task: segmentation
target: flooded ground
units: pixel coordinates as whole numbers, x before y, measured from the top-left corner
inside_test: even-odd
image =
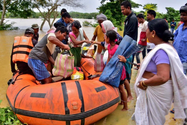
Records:
[[[1,80],[0,87],[0,100],[2,100],[2,102],[0,105],[0,107],[5,107],[9,106],[9,105],[6,98],[6,94],[7,86],[8,88],[7,82],[12,76],[11,70],[10,67],[10,56],[13,43],[13,40],[15,36],[19,36],[24,34],[24,30],[29,27],[34,23],[38,23],[40,26],[41,22],[41,19],[8,19],[17,23],[13,26],[16,26],[20,28],[20,30],[12,31],[0,31],[0,60],[1,58],[0,65],[0,82]],[[132,93],[134,98],[135,99],[130,102],[128,102],[128,106],[129,110],[127,111],[121,111],[122,106],[120,104],[118,107],[113,113],[102,119],[94,124],[95,125],[135,125],[135,122],[131,120],[131,117],[134,111],[135,106],[136,102],[135,95],[133,89],[133,87],[137,73],[137,70],[133,70],[132,74],[132,78],[130,86],[131,86]],[[182,124],[182,120],[176,120],[176,121],[173,119],[174,115],[170,113],[166,116],[167,121],[166,121],[165,125],[180,125]],[[94,28],[90,27],[83,27],[89,39],[91,39],[94,31]],[[40,31],[40,40],[44,35],[49,28],[46,23],[44,26],[44,31]],[[85,20],[83,19],[79,19],[80,22],[82,22]],[[95,20],[89,20],[87,21],[95,22]]]

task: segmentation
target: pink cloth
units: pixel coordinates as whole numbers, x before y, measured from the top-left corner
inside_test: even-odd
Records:
[[[71,35],[76,39],[76,37],[74,33],[72,32],[68,33]],[[70,41],[72,42],[71,38]]]
[[[112,57],[115,53],[118,47],[117,43],[112,49],[110,49],[111,45],[109,43],[108,45],[108,51],[110,59],[112,58]],[[122,71],[122,72],[120,80],[125,80],[126,76],[126,70],[124,65]]]

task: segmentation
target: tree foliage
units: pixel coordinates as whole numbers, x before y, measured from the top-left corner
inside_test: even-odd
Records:
[[[179,11],[174,9],[175,8],[170,7],[166,7],[167,13],[166,12],[166,17],[169,23],[170,22],[171,22],[173,18],[175,21],[180,21],[180,15]]]
[[[111,0],[113,2],[108,2],[105,4],[101,4],[103,5],[98,8],[100,11],[100,13],[102,13],[106,15],[109,21],[110,20],[113,22],[114,26],[119,28],[121,31],[123,26],[122,23],[123,21],[124,23],[125,17],[121,12],[120,2],[122,1],[118,0],[115,0],[117,1]],[[131,1],[133,4],[132,3],[132,8],[135,8],[142,5],[135,3]],[[105,2],[105,1],[106,0],[102,1]]]
[[[103,5],[99,7],[100,13],[102,13],[106,15],[108,19],[109,20],[113,22],[114,26],[115,26],[121,29],[121,22],[125,21],[124,20],[124,16],[122,15],[119,2],[109,2],[105,4],[103,4]]]
[[[77,18],[90,19],[94,18],[95,19],[98,14],[99,13],[87,13],[73,12],[68,13],[70,14],[72,18]]]
[[[132,8],[138,8],[138,7],[143,5],[133,2],[135,1],[129,0],[109,0],[111,2],[117,2],[122,3],[124,1],[130,1],[132,6]],[[101,4],[102,4],[108,0],[102,0],[101,0]]]
[[[156,4],[148,3],[150,4],[145,4],[143,7],[143,8],[145,11],[152,10],[156,11],[157,9],[157,4]]]
[[[143,6],[145,19],[146,19],[147,13],[148,10],[152,10],[156,11],[157,9],[157,4],[147,3],[149,4],[146,4]]]
[[[6,13],[10,13],[15,16],[19,16],[18,15],[23,18],[26,18],[31,15],[32,11],[31,0],[0,0],[0,7],[1,17],[0,26],[4,26],[2,25],[6,26],[6,23],[5,25],[4,20]]]
[[[42,18],[43,16],[43,21],[40,27],[41,31],[46,20],[51,28],[56,18],[58,17],[59,13],[57,11],[58,7],[62,6],[63,4],[63,6],[67,5],[65,6],[78,7],[83,7],[83,6],[80,2],[80,0],[33,0],[33,7],[38,9],[38,10],[41,14]],[[51,18],[53,18],[52,20],[51,22]]]

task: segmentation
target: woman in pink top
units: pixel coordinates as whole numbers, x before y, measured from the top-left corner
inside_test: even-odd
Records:
[[[118,47],[118,45],[116,43],[117,36],[115,31],[114,30],[110,30],[106,32],[105,40],[108,45],[108,57],[107,64],[112,57],[116,51]],[[121,76],[121,79],[119,87],[119,89],[121,96],[121,101],[122,103],[120,104],[123,104],[123,108],[122,111],[128,110],[127,103],[127,97],[124,87],[124,82],[126,77],[126,73],[124,65],[123,68]],[[124,64],[126,61],[127,60],[124,60]]]

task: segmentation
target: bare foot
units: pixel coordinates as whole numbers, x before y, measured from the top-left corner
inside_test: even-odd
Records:
[[[134,99],[133,98],[132,96],[128,96],[127,98],[127,102],[129,102]]]
[[[127,111],[128,109],[129,108],[125,108],[121,109],[121,111]]]

